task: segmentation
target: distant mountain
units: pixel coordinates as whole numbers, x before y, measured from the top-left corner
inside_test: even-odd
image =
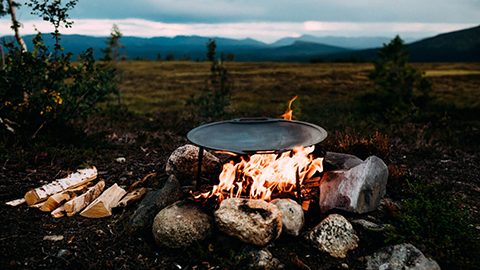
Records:
[[[363,49],[370,48],[379,47],[388,42],[393,38],[391,37],[351,37],[329,36],[320,37],[309,35],[303,35],[297,38],[291,37],[283,38],[271,44],[274,47],[291,45],[297,41],[311,42],[340,47],[351,49]],[[415,39],[406,37],[407,38],[403,39],[407,42],[411,42]]]
[[[296,61],[300,62],[309,61],[313,57],[319,55],[326,55],[334,53],[341,53],[350,51],[350,50],[340,47],[301,41],[296,41],[292,44],[287,46],[265,48],[257,50],[247,50],[236,54],[236,59],[242,61],[253,61],[251,60],[260,61]]]
[[[301,62],[324,61],[371,61],[376,58],[379,48],[385,43],[389,42],[391,38],[381,37],[360,37],[356,38],[342,37],[318,37],[305,35],[298,38],[284,38],[272,44],[268,44],[249,38],[240,40],[227,38],[215,37],[218,53],[233,54],[236,61],[290,61]],[[443,34],[411,43],[407,45],[411,61],[480,61],[480,26]],[[175,37],[155,37],[151,38],[129,37],[122,37],[121,42],[124,47],[122,51],[124,56],[129,59],[148,59],[152,60],[170,58],[179,59],[204,60],[206,56],[206,47],[209,37],[193,36],[177,36]],[[106,45],[107,38],[78,35],[62,35],[62,44],[67,52],[77,55],[88,48],[93,48],[97,58],[102,57],[102,50]],[[52,47],[54,42],[50,34],[45,34],[44,39],[48,46]],[[33,36],[24,36],[27,45],[31,48]],[[354,49],[373,45],[373,49],[364,49],[360,50]],[[10,36],[4,38],[12,40],[14,38]]]
[[[471,28],[440,34],[433,37],[427,38],[408,44],[407,47],[410,57],[410,61],[415,62],[476,62],[480,61],[480,26],[476,26]],[[380,47],[376,48],[342,53],[334,53],[327,56],[323,55],[319,55],[312,60],[315,61],[372,61],[377,57],[377,53]]]

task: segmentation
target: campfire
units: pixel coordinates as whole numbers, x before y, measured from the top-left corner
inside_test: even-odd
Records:
[[[319,157],[314,157],[313,153],[315,149],[314,145],[308,146],[298,145],[290,149],[282,151],[274,151],[270,149],[249,155],[241,155],[227,151],[217,151],[221,153],[229,153],[233,158],[223,165],[223,169],[218,178],[218,184],[215,184],[210,191],[194,195],[194,199],[205,199],[214,198],[218,203],[227,198],[237,198],[260,199],[268,201],[280,197],[292,197],[300,201],[302,200],[302,191],[307,183],[311,185],[320,180],[320,174],[323,170],[322,162],[323,158]],[[282,116],[283,120],[292,121],[293,116],[292,103],[297,99],[297,95],[289,101],[287,110]],[[261,153],[273,151],[275,153]],[[245,138],[249,141],[253,138]]]

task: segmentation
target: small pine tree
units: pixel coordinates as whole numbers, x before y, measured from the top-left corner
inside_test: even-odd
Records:
[[[110,36],[107,40],[107,47],[102,50],[104,56],[102,60],[107,61],[115,61],[115,62],[121,59],[121,49],[125,47],[120,43],[120,40],[123,35],[118,27],[115,23],[112,28]]]
[[[402,116],[406,113],[410,113],[423,109],[426,105],[429,99],[429,95],[431,88],[431,84],[424,74],[408,64],[408,53],[405,45],[402,39],[398,35],[378,51],[378,59],[374,62],[375,69],[368,75],[374,84],[374,89],[359,98],[360,108],[365,112],[377,114],[383,117],[388,117],[392,115]]]

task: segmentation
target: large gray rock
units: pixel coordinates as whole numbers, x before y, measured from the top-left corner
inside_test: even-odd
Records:
[[[371,156],[360,164],[348,170],[327,171],[321,179],[319,203],[322,213],[334,208],[357,213],[364,213],[375,210],[378,206],[382,198],[385,194],[388,177],[388,169],[385,163],[379,158],[375,156]]]
[[[361,159],[353,155],[343,153],[331,152],[326,152],[326,153],[323,160],[323,165],[326,167],[330,167],[334,170],[347,170],[352,168],[362,163]]]
[[[230,198],[222,201],[219,208],[215,213],[215,220],[219,230],[230,236],[235,237],[244,242],[260,246],[264,246],[277,238],[281,234],[282,228],[282,218],[280,210],[273,204],[260,200],[254,200],[235,198]]]
[[[195,178],[197,173],[198,161],[199,148],[193,145],[187,144],[176,149],[170,156],[167,162],[165,170],[167,174],[174,175],[178,178],[183,182],[183,180],[191,180]],[[208,175],[214,173],[216,169],[220,167],[220,163],[219,159],[212,154],[204,150],[203,154],[202,167],[202,175]]]
[[[356,234],[351,224],[343,216],[336,214],[331,214],[306,234],[306,238],[317,248],[321,251],[329,253],[331,256],[339,258],[345,258],[348,251],[357,248],[359,239]]]
[[[157,244],[164,247],[174,248],[178,248],[190,246],[194,242],[203,240],[211,234],[212,226],[212,218],[204,212],[197,206],[187,202],[180,201],[161,210],[155,217],[152,230],[154,238]]]
[[[397,245],[391,246],[382,249],[367,257],[367,261],[366,270],[376,270],[380,269],[385,270],[440,270],[439,265],[433,260],[425,257],[423,253],[414,246],[410,244],[401,244]]]
[[[291,199],[276,199],[270,202],[277,206],[281,212],[282,218],[282,230],[283,232],[293,236],[298,236],[304,224],[304,213],[302,207],[295,201]]]

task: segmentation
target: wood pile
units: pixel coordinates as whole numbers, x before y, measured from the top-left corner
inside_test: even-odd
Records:
[[[93,167],[85,169],[80,169],[64,178],[58,179],[42,186],[28,191],[23,198],[6,202],[6,204],[14,207],[25,203],[31,207],[37,208],[44,212],[50,212],[53,218],[57,218],[65,216],[72,216],[78,213],[84,217],[93,218],[97,218],[106,217],[112,215],[112,209],[116,207],[124,207],[135,201],[137,201],[143,197],[148,189],[139,186],[149,177],[154,174],[149,174],[143,179],[134,183],[126,190],[115,184],[105,190],[105,181],[100,181],[93,185],[91,184],[97,177],[97,169]]]

